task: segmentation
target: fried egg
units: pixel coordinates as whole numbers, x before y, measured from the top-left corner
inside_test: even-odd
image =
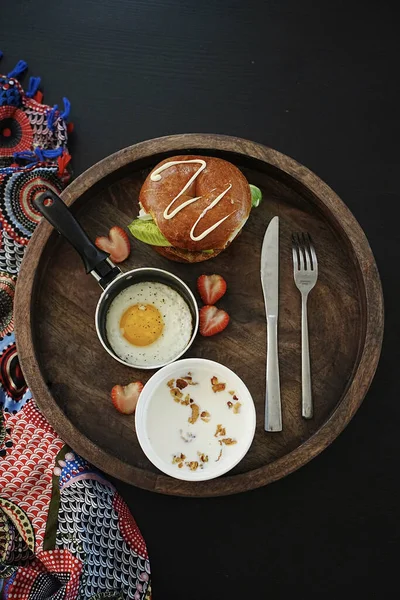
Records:
[[[164,364],[174,359],[185,349],[189,342],[192,334],[192,317],[189,307],[181,295],[169,286],[158,282],[143,282],[129,286],[119,293],[111,303],[106,316],[106,334],[110,345],[119,358],[131,364],[148,367]]]

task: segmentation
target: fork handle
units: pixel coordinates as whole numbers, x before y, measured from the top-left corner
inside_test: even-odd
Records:
[[[308,294],[302,294],[302,416],[307,419],[311,419],[313,416],[313,407],[311,383],[310,358],[309,349],[308,321],[307,310],[307,304]]]
[[[282,431],[282,418],[281,409],[280,386],[279,373],[278,350],[277,325],[277,317],[267,317],[267,335],[268,339],[267,356],[266,383],[265,429],[265,431],[274,432]]]

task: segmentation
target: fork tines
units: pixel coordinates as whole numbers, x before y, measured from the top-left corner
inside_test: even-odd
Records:
[[[317,266],[318,266],[316,253],[309,233],[292,233],[292,243],[293,263],[296,270],[308,270],[312,271],[317,270]]]

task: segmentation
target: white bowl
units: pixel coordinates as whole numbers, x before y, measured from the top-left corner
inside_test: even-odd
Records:
[[[230,369],[216,362],[198,358],[191,358],[177,361],[162,368],[149,379],[140,395],[135,414],[136,433],[141,447],[148,459],[161,471],[175,478],[190,481],[201,481],[215,478],[227,472],[240,462],[247,452],[254,438],[256,419],[254,403],[250,393],[243,381]],[[189,392],[202,411],[206,410],[212,416],[207,424],[199,418],[194,425],[187,422],[192,412],[190,406],[184,406],[174,400],[167,385],[168,381],[182,377],[189,372],[200,381],[199,386],[189,386],[182,391],[183,395]],[[226,433],[223,437],[235,439],[237,443],[225,446],[215,435],[217,423],[226,428]],[[215,375],[220,382],[228,383],[224,391],[213,393],[208,379]],[[234,391],[240,402],[240,412],[236,414],[228,406],[228,402],[236,403],[229,391]],[[180,469],[173,461],[174,455],[184,454],[186,459]],[[199,450],[210,457],[208,462],[202,464],[197,455]],[[202,467],[192,471],[186,463],[197,460]],[[185,442],[183,437],[188,438],[188,434],[196,436],[191,442]],[[218,461],[215,457],[221,448],[223,452]]]

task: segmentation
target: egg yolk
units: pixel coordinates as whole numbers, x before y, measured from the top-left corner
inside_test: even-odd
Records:
[[[129,343],[135,346],[148,346],[157,340],[163,332],[164,324],[160,311],[153,305],[149,304],[136,304],[131,306],[125,311],[120,320],[120,329],[122,334]]]

